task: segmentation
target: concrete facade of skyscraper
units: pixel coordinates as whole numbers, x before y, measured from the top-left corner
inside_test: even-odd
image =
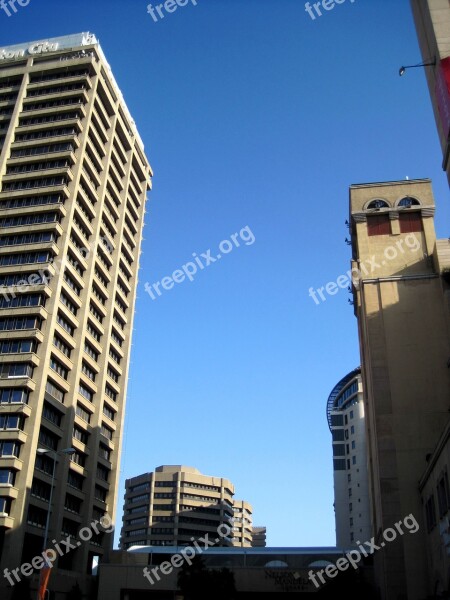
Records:
[[[152,171],[144,152],[144,147],[109,66],[94,35],[85,33],[0,48],[0,481],[0,575],[5,568],[14,569],[41,553],[52,491],[47,548],[87,527],[105,515],[114,522],[133,318],[146,197],[151,184]],[[112,535],[101,530],[58,558],[49,581],[52,592],[68,592],[76,579],[85,593],[93,556],[104,557],[112,545]],[[12,585],[1,575],[0,596],[8,599]],[[40,570],[30,576],[35,590]]]
[[[433,574],[427,569],[426,530],[419,482],[426,468],[427,462],[448,422],[450,379],[449,367],[450,345],[449,293],[450,245],[449,240],[436,240],[434,225],[434,199],[430,180],[425,179],[354,185],[350,189],[350,226],[353,256],[352,260],[354,309],[358,324],[364,394],[373,536],[376,545],[382,534],[409,515],[413,515],[421,527],[414,534],[402,535],[374,553],[375,571],[381,597],[390,600],[406,597],[410,600],[420,600],[435,592],[432,588]]]
[[[411,0],[411,4],[423,60],[425,63],[435,62],[435,66],[425,67],[426,75],[443,155],[442,167],[446,172],[450,184],[450,3],[446,0]]]
[[[332,437],[334,485],[334,503],[336,530],[336,546],[342,548],[350,548],[359,542],[372,539],[367,465],[366,436],[364,410],[364,402],[361,375],[361,370],[358,368],[348,374],[336,384],[329,396],[327,404],[327,417]]]
[[[121,534],[121,549],[127,549],[133,546],[179,546],[192,544],[192,540],[208,534],[213,539],[217,539],[218,529],[223,525],[230,530],[221,537],[218,545],[233,546],[233,505],[234,485],[227,479],[203,475],[196,468],[179,465],[164,465],[151,472],[126,480],[123,522]]]

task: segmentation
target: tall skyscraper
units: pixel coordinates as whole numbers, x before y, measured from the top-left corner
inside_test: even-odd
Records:
[[[448,240],[436,240],[434,225],[434,201],[430,180],[418,180],[352,185],[350,189],[350,209],[354,308],[358,323],[363,384],[366,407],[365,411],[373,533],[375,544],[381,546],[374,554],[375,571],[382,598],[391,600],[406,597],[410,600],[421,600],[434,592],[428,584],[434,574],[427,572],[425,513],[418,485],[431,455],[449,419],[450,357],[449,281],[450,261],[450,245]],[[395,541],[388,541],[382,534],[404,520],[411,514],[421,526],[417,532],[397,535]]]
[[[426,75],[443,156],[442,167],[447,173],[448,180],[450,184],[450,3],[446,0],[411,0],[411,4],[423,60],[426,63],[436,63],[432,66],[426,67]]]
[[[0,595],[4,599],[8,582],[2,575],[5,568],[14,569],[41,553],[52,492],[47,548],[64,538],[75,535],[106,514],[115,519],[117,489],[133,318],[146,195],[153,176],[141,140],[111,70],[94,35],[85,33],[0,48],[0,501]],[[111,545],[112,535],[94,531],[89,539],[58,558],[50,583],[51,590],[67,591],[76,579],[84,586],[82,575],[90,571],[93,557],[102,557]]]
[[[334,484],[334,502],[336,529],[336,545],[341,548],[349,548],[372,537],[370,511],[368,474],[367,467],[366,435],[363,392],[360,367],[348,374],[335,385],[329,396],[327,404],[327,417],[332,437]]]

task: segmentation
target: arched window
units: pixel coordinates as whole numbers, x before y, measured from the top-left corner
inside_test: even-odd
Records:
[[[389,206],[387,202],[383,200],[379,199],[378,199],[371,201],[367,207],[368,209],[372,209],[389,208]]]
[[[398,206],[405,207],[410,207],[414,205],[420,205],[419,201],[414,198],[410,197],[405,197],[399,201]]]

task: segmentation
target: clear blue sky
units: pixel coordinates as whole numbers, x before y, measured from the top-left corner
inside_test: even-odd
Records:
[[[12,18],[0,13],[0,45],[90,30],[98,36],[142,136],[155,173],[153,190],[148,201],[133,344],[119,503],[120,519],[124,479],[166,464],[191,464],[206,474],[227,477],[235,483],[237,496],[253,503],[255,523],[267,525],[269,545],[334,545],[334,528],[331,441],[325,416],[326,398],[337,381],[359,363],[356,322],[345,290],[316,307],[307,291],[332,281],[349,268],[350,249],[345,243],[350,183],[432,177],[437,205],[437,234],[449,236],[449,197],[427,87],[422,70],[416,69],[399,79],[398,67],[421,61],[408,0],[349,0],[314,21],[306,14],[303,0],[198,0],[155,23],[145,10],[147,2],[33,0]],[[219,243],[248,225],[257,241],[233,250],[226,257],[152,301],[144,289],[144,282],[155,283],[210,247],[215,255]]]

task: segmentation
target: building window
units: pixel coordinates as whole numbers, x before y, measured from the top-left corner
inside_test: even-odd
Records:
[[[100,457],[109,462],[110,462],[111,450],[104,445],[105,444],[100,443],[99,450],[99,457]]]
[[[101,338],[101,334],[88,320],[87,325],[87,329],[91,336],[98,342],[100,342]]]
[[[83,453],[79,451],[75,451],[75,452],[71,454],[70,459],[72,462],[84,468],[86,461],[86,455]]]
[[[64,379],[67,380],[68,376],[69,370],[65,367],[57,360],[52,356],[50,358],[50,368],[53,370]]]
[[[97,478],[103,481],[108,482],[109,475],[110,471],[105,467],[99,463],[97,465]]]
[[[103,406],[103,414],[111,420],[114,421],[115,415],[115,411],[111,408],[105,403]]]
[[[78,403],[77,404],[76,409],[76,413],[81,419],[85,421],[89,424],[90,422],[91,417],[91,413],[86,410]]]
[[[94,497],[95,499],[101,502],[106,502],[107,491],[99,486],[95,485]]]
[[[90,402],[93,403],[94,393],[81,383],[79,384],[79,388],[78,390],[81,396],[82,396]]]
[[[382,214],[378,215],[367,215],[367,226],[368,236],[390,235],[391,231],[390,223],[390,219],[388,214]]]
[[[420,205],[419,201],[414,198],[410,197],[405,197],[399,201],[398,206],[406,207],[410,207],[414,205]]]
[[[41,427],[39,434],[39,443],[44,446],[53,450],[57,450],[58,443],[60,438],[45,428]]]
[[[425,505],[426,520],[427,526],[427,532],[431,532],[436,525],[436,513],[435,506],[434,495],[432,494],[427,501]]]
[[[113,436],[113,431],[102,423],[100,430],[100,433],[105,436],[108,440],[112,440]]]
[[[23,419],[20,415],[12,414],[5,414],[0,416],[0,430],[21,430],[23,425]]]
[[[31,491],[31,495],[35,497],[43,500],[48,502],[50,495],[50,485],[34,477],[32,483]]]
[[[66,295],[62,292],[60,296],[60,300],[63,305],[67,307],[70,312],[75,316],[76,316],[78,308],[77,307]]]
[[[62,403],[64,403],[64,400],[65,392],[62,390],[52,382],[49,380],[47,380],[46,387],[46,391],[51,397],[56,399],[57,400]]]
[[[381,199],[376,199],[371,201],[367,207],[367,209],[372,209],[389,208],[389,204],[385,201]]]
[[[48,456],[44,455],[37,455],[35,462],[35,469],[36,469],[45,473],[48,475],[52,475],[54,466],[54,460]]]
[[[82,366],[82,371],[90,380],[94,382],[96,377],[96,372],[92,369],[83,361]]]
[[[73,336],[75,328],[58,312],[56,321],[64,330],[72,336]]]
[[[93,360],[97,362],[98,360],[99,355],[97,351],[95,351],[93,347],[86,341],[85,340],[84,346],[84,350]]]
[[[63,415],[47,402],[44,402],[44,405],[42,415],[45,419],[49,421],[58,427],[60,427]]]
[[[399,214],[400,228],[400,232],[403,233],[419,232],[423,231],[422,217],[420,212],[403,212]]]
[[[28,330],[36,329],[40,329],[41,323],[40,319],[36,317],[32,316],[33,317],[9,317],[0,319],[0,331]]]
[[[0,457],[14,457],[19,458],[20,450],[20,444],[17,442],[4,441],[0,441]]]
[[[65,498],[65,502],[64,506],[65,510],[76,514],[80,514],[82,504],[82,500],[72,495],[67,493]]]
[[[20,296],[10,297],[6,295],[0,297],[0,309],[22,308],[27,307],[45,306],[45,302],[40,294],[24,294]],[[1,256],[0,259],[0,266],[4,266],[1,263]]]
[[[10,469],[0,469],[0,484],[13,485],[14,485],[16,472]]]
[[[119,377],[118,373],[114,370],[112,369],[110,365],[108,365],[107,370],[107,375],[116,383],[120,382],[119,381]]]
[[[103,315],[98,311],[92,303],[90,303],[90,305],[89,309],[91,313],[99,322],[100,323],[102,323],[103,319]]]
[[[10,379],[27,377],[31,378],[33,375],[33,367],[26,363],[2,363],[0,366],[0,378],[6,378]]]
[[[28,402],[29,391],[21,388],[2,388],[0,391],[0,404],[27,404]]]
[[[105,392],[106,396],[107,396],[115,402],[117,401],[117,393],[108,385],[106,385],[105,388]]]
[[[47,511],[43,509],[34,506],[30,504],[28,509],[27,522],[29,524],[41,528],[45,528],[47,517]]]
[[[356,445],[354,439],[351,443],[351,448],[354,449],[355,449]]]
[[[355,429],[353,425],[352,425],[350,429],[351,434],[354,434],[355,433]]]
[[[83,487],[83,483],[84,479],[81,475],[70,470],[69,469],[68,478],[68,484],[71,488],[72,487],[81,491]]]
[[[439,517],[443,518],[447,512],[450,506],[450,499],[448,479],[447,472],[445,472],[438,481],[437,488],[437,492],[439,512]]]
[[[356,456],[352,456],[352,464],[355,465],[356,463]]]
[[[53,341],[53,345],[61,351],[66,357],[70,358],[71,351],[71,347],[66,344],[62,339],[62,338],[55,334],[54,337]]]
[[[354,412],[352,409],[350,412],[350,419],[353,419],[354,417]]]
[[[87,444],[88,440],[88,433],[79,427],[75,425],[73,429],[73,437],[77,440],[84,444]]]
[[[345,448],[344,444],[333,444],[333,456],[344,456],[345,454]]]
[[[7,498],[0,498],[0,514],[4,515],[8,515],[10,514],[11,506],[11,500]]]

